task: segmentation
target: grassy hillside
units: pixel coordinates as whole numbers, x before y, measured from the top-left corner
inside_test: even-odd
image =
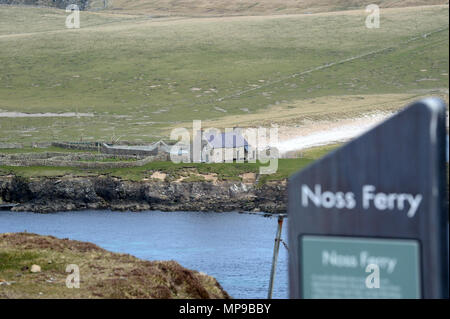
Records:
[[[171,18],[157,19],[144,16],[81,12],[81,30],[68,30],[64,25],[66,14],[63,10],[0,6],[0,112],[84,112],[93,115],[88,117],[37,117],[0,118],[0,142],[19,142],[69,140],[110,140],[113,136],[136,142],[151,141],[167,136],[170,129],[195,119],[250,123],[255,126],[277,114],[286,114],[296,125],[307,119],[353,116],[364,112],[398,108],[411,99],[432,94],[448,95],[448,6],[383,9],[380,29],[367,29],[364,24],[366,12],[354,11],[305,15],[211,18]],[[349,109],[346,98],[353,100]]]
[[[139,14],[178,15],[250,15],[273,14],[310,13],[343,10],[360,9],[371,3],[377,4],[384,8],[423,5],[446,4],[448,1],[438,0],[375,0],[370,2],[362,0],[253,0],[180,0],[176,1],[170,0],[108,0],[107,10],[120,10]],[[102,0],[94,0],[93,7],[98,2],[102,2]]]
[[[109,252],[91,243],[58,238],[51,236],[44,236],[28,233],[7,233],[0,235],[0,299],[22,298],[29,299],[43,298],[47,299],[60,298],[66,299],[71,298],[108,298],[121,299],[130,298],[149,299],[188,298],[203,299],[230,298],[214,278],[198,272],[189,270],[172,261],[144,261],[130,255]],[[65,268],[70,264],[78,265],[80,273],[80,287],[70,289],[66,287],[66,279],[68,275]],[[36,273],[30,271],[33,264],[41,266],[41,271]]]
[[[94,11],[98,10],[146,15],[150,14],[161,16],[211,16],[234,15],[260,15],[325,12],[344,10],[362,9],[369,4],[376,4],[383,8],[402,7],[426,5],[448,4],[447,0],[376,0],[369,2],[362,0],[256,0],[181,0],[174,1],[172,0],[0,0],[0,4],[42,6],[55,7],[64,9],[68,3],[75,3],[79,6],[81,10],[89,10]]]

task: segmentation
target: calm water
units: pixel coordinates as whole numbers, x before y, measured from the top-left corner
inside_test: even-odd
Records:
[[[275,217],[267,218],[257,215],[233,213],[157,212],[124,213],[105,211],[85,211],[81,212],[66,212],[46,215],[29,213],[0,212],[0,233],[24,231],[66,238],[92,242],[110,251],[128,253],[140,258],[150,260],[175,260],[185,267],[204,272],[217,278],[226,291],[234,298],[266,298],[277,222]],[[287,274],[288,268],[288,258],[286,250],[281,244],[273,297],[278,298],[288,298]],[[286,242],[287,232],[286,221],[283,230],[283,238]]]

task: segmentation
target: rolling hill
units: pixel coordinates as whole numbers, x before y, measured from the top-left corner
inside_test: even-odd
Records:
[[[90,10],[105,9],[108,11],[118,11],[126,13],[141,14],[149,14],[165,16],[201,16],[242,15],[261,15],[328,12],[343,10],[351,10],[364,8],[369,4],[376,4],[383,8],[406,7],[428,5],[448,4],[447,0],[377,0],[369,2],[362,0],[260,0],[175,0],[0,0],[0,4],[26,5],[41,6],[64,8],[70,3],[75,3],[79,6],[81,10]]]
[[[312,13],[359,9],[364,8],[369,4],[376,4],[383,8],[404,7],[426,5],[446,4],[449,1],[437,0],[378,0],[369,2],[362,0],[305,0],[301,1],[295,0],[218,0],[180,0],[176,1],[170,0],[108,0],[108,10],[120,10],[137,14],[177,15],[188,16],[221,15],[262,15],[281,14],[304,13]],[[99,2],[104,0],[95,0]]]
[[[81,29],[65,29],[66,11],[49,8],[0,6],[0,113],[9,112],[10,117],[0,117],[0,142],[19,142],[24,143],[61,140],[109,140],[114,137],[135,142],[153,141],[167,136],[171,128],[182,125],[190,127],[192,119],[213,120],[217,123],[224,119],[229,125],[243,123],[271,125],[279,121],[298,126],[303,121],[357,116],[370,111],[389,111],[399,108],[412,99],[432,94],[448,97],[448,5],[382,9],[380,29],[366,29],[364,22],[367,15],[364,10],[343,11],[314,14],[194,18],[184,17],[158,18],[140,15],[99,12],[81,12]],[[43,112],[63,113],[78,112],[89,116],[61,117],[37,117],[24,114],[38,114]]]

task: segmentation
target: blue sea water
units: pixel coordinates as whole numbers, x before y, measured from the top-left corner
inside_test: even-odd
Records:
[[[274,241],[277,225],[277,218],[252,214],[188,212],[165,212],[153,211],[134,213],[130,212],[92,211],[82,211],[80,212],[63,212],[51,214],[0,212],[0,233],[25,231],[40,234],[91,242],[113,252],[127,253],[146,260],[175,260],[185,267],[204,272],[216,278],[227,292],[234,298],[267,298],[268,287]],[[288,258],[287,251],[281,244],[274,287],[273,298],[288,298]],[[283,229],[282,237],[287,243],[287,219]]]

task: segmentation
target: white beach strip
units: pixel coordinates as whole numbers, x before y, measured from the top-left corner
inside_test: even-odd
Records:
[[[0,117],[9,118],[15,118],[36,117],[92,117],[95,115],[92,113],[77,113],[73,112],[59,113],[32,113],[12,112],[0,112]]]
[[[317,146],[330,144],[336,142],[340,142],[347,141],[361,134],[370,129],[391,115],[391,114],[381,113],[353,119],[334,122],[326,122],[306,125],[303,129],[305,133],[302,135],[302,127],[295,128],[294,130],[299,133],[297,137],[283,140],[283,134],[280,134],[280,142],[276,146],[281,154],[291,151],[301,150]],[[313,129],[315,125],[318,129]]]

